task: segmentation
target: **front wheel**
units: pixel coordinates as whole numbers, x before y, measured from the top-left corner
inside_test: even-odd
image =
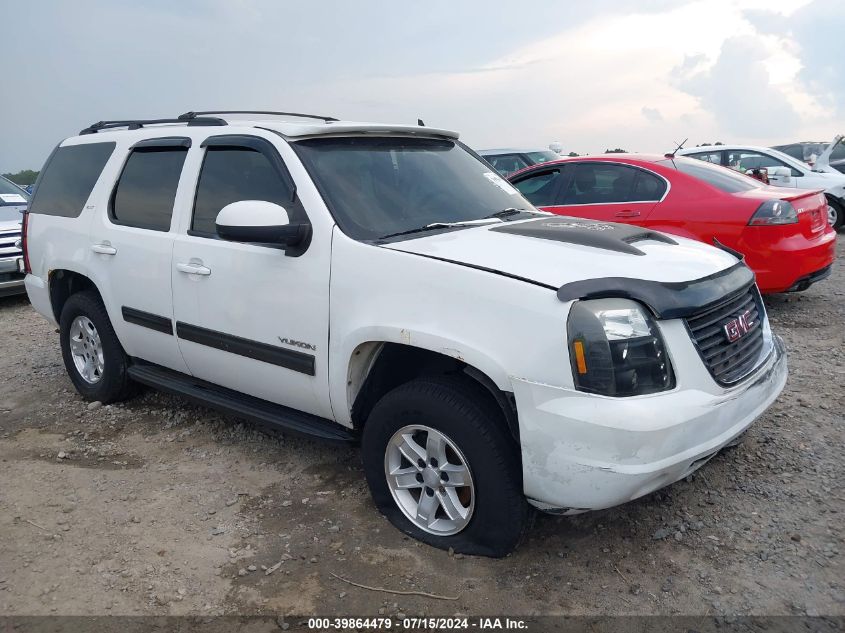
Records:
[[[439,548],[469,554],[501,557],[512,551],[524,533],[530,512],[522,492],[518,447],[507,431],[500,411],[484,392],[469,379],[445,376],[417,379],[398,387],[384,396],[375,406],[364,428],[362,447],[365,474],[374,500],[380,511],[399,529],[417,539]]]

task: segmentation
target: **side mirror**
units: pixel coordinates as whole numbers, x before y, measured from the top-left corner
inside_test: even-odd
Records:
[[[276,204],[264,201],[247,200],[232,203],[222,208],[216,219],[217,234],[224,240],[249,243],[276,244],[287,246],[295,246],[301,243],[309,236],[310,224],[304,223],[291,224],[286,209]]]
[[[770,177],[777,177],[780,181],[785,182],[789,182],[792,173],[790,168],[781,166],[776,166],[768,169],[768,173]]]

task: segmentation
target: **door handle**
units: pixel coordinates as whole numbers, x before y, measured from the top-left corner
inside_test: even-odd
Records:
[[[102,243],[91,245],[91,249],[94,253],[106,255],[115,255],[118,251],[107,242]]]
[[[177,263],[176,267],[178,271],[188,274],[193,274],[207,276],[211,274],[211,270],[209,268],[197,263]]]
[[[632,218],[640,216],[640,212],[632,210],[623,210],[615,213],[615,217],[624,218]]]

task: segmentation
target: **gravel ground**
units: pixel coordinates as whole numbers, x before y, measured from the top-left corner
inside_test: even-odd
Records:
[[[845,615],[843,432],[845,369],[845,248],[840,240],[838,265],[832,278],[799,295],[770,297],[767,301],[774,329],[787,341],[791,376],[783,396],[752,428],[742,446],[722,453],[689,479],[619,508],[568,518],[539,516],[526,543],[506,560],[456,556],[415,543],[391,527],[375,510],[364,483],[358,450],[263,432],[175,398],[151,392],[123,405],[92,406],[78,398],[65,374],[54,329],[32,310],[25,298],[0,299],[0,559],[0,615],[69,614],[270,614],[411,615],[662,614]],[[458,597],[453,601],[359,589],[334,576],[366,585]]]

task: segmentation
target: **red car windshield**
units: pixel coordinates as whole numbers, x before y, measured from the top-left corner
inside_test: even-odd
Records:
[[[758,181],[725,167],[715,165],[696,159],[680,157],[658,161],[657,164],[675,169],[680,172],[704,181],[714,187],[727,193],[736,193],[749,191],[760,187]]]

